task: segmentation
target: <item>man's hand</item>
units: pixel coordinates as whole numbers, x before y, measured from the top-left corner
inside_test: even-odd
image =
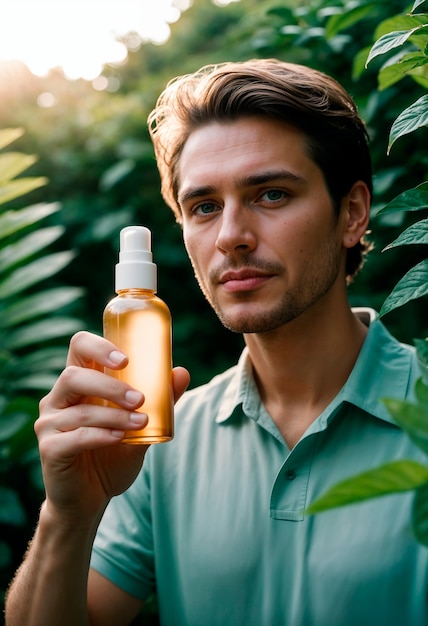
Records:
[[[35,430],[38,438],[46,492],[46,505],[51,515],[80,524],[90,523],[101,515],[110,498],[126,490],[135,479],[140,469],[148,446],[122,444],[121,440],[126,430],[141,429],[147,422],[147,415],[135,412],[145,403],[142,391],[133,389],[127,384],[105,374],[103,368],[120,369],[126,366],[128,358],[110,342],[98,336],[85,332],[79,332],[72,338],[66,366],[52,390],[40,401],[40,416],[35,425]],[[176,400],[181,396],[189,382],[189,373],[183,368],[175,368],[173,374],[174,395]],[[104,405],[106,400],[116,404],[117,408]]]

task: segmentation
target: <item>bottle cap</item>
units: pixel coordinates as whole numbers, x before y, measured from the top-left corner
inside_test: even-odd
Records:
[[[120,233],[120,242],[119,261],[116,265],[115,272],[115,291],[118,292],[125,289],[129,289],[138,288],[156,291],[157,287],[157,266],[152,262],[151,241],[151,233],[148,228],[141,226],[129,226],[122,229]]]

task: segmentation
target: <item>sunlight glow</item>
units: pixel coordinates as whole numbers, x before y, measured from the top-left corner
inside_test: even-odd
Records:
[[[126,39],[129,49],[137,49],[143,42],[164,43],[170,36],[170,24],[178,20],[182,11],[188,9],[192,0],[0,0],[0,60],[21,60],[36,76],[45,76],[52,68],[61,67],[68,79],[82,78],[94,81],[100,74],[105,63],[122,64],[127,58],[127,46],[117,39]]]

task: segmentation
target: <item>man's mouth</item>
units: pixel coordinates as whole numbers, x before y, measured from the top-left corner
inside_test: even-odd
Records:
[[[271,274],[264,273],[258,270],[249,268],[247,268],[240,270],[229,270],[220,275],[219,283],[224,287],[226,291],[231,293],[235,292],[250,291],[258,288],[264,285],[274,276]]]

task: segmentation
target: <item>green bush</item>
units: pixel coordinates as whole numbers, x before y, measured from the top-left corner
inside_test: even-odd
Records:
[[[309,507],[308,512],[315,513],[336,507],[392,493],[414,490],[413,529],[417,540],[428,547],[428,465],[403,460],[385,465],[342,482],[335,486]],[[410,76],[427,91],[428,85],[428,13],[417,12],[427,0],[415,0],[410,14],[396,16],[381,23],[376,32],[377,39],[367,55],[367,64],[379,56],[395,51],[395,56],[388,59],[379,71],[379,88],[383,90]],[[416,385],[414,402],[384,399],[385,404],[396,422],[422,451],[428,455],[428,340],[415,340],[421,367],[421,376]],[[383,304],[380,314],[385,315],[413,300],[428,295],[428,260],[425,258],[411,268],[399,281]],[[428,95],[424,94],[403,110],[394,122],[389,133],[388,150],[402,137],[428,125]],[[404,191],[379,211],[378,215],[410,213],[428,210],[428,183],[424,182],[414,188]],[[407,227],[385,250],[403,246],[425,246],[428,242],[428,220],[424,218]]]
[[[65,338],[78,329],[80,323],[65,312],[81,294],[81,289],[53,285],[52,280],[73,258],[72,251],[49,252],[49,246],[63,234],[63,228],[58,225],[40,225],[50,216],[59,211],[59,204],[40,204],[18,209],[4,209],[5,204],[45,184],[46,178],[19,176],[36,161],[36,157],[18,152],[1,152],[0,156],[0,304],[0,593],[2,597],[14,570],[22,558],[26,542],[32,531],[35,514],[43,494],[43,490],[33,424],[38,412],[38,400],[41,394],[50,388],[64,363],[66,353]],[[0,131],[0,151],[22,135],[21,129],[5,129]]]

